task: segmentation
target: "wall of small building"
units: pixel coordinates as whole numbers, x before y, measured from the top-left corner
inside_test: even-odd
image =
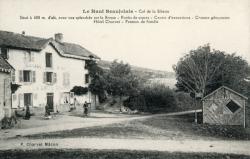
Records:
[[[13,96],[13,107],[24,107],[23,96],[24,93],[32,93],[33,102],[33,106],[38,107],[45,107],[47,100],[47,93],[54,93],[54,111],[60,108],[60,104],[63,104],[64,100],[63,99],[63,95],[65,92],[69,93],[71,89],[75,86],[80,86],[87,87],[88,84],[85,83],[85,74],[89,73],[84,67],[86,61],[77,59],[70,58],[66,58],[59,55],[57,51],[50,44],[40,52],[31,51],[32,56],[32,60],[30,61],[25,58],[27,51],[23,50],[19,50],[9,49],[9,57],[8,62],[16,69],[15,74],[15,83],[22,85],[16,92]],[[35,71],[35,82],[19,82],[19,70],[28,70]],[[51,72],[56,73],[56,83],[48,83],[44,82],[44,72]],[[47,53],[52,53],[52,68],[46,68],[45,55]],[[64,77],[65,73],[69,75],[69,83],[65,85],[64,81]]]
[[[11,93],[10,78],[10,74],[8,73],[0,72],[0,89],[1,87],[0,92],[0,120],[2,120],[6,115],[6,117],[10,117],[11,115]]]
[[[226,125],[244,125],[245,116],[244,111],[245,103],[245,99],[238,95],[224,88],[219,90],[215,93],[203,101],[203,123],[217,124]],[[236,104],[240,106],[240,108],[234,113],[230,112],[226,106],[226,104],[231,100],[233,100]]]

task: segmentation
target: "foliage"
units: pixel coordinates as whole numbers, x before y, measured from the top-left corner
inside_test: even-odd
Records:
[[[15,93],[18,89],[18,88],[22,86],[18,84],[15,84],[11,83],[11,93]]]
[[[120,97],[129,95],[136,94],[138,93],[139,83],[139,77],[133,74],[129,65],[130,64],[125,64],[121,61],[122,62],[117,62],[116,60],[114,61],[113,61],[111,65],[107,75],[107,87],[108,93],[114,96],[120,96]]]
[[[170,110],[175,108],[176,106],[176,102],[174,94],[174,91],[172,90],[168,87],[162,84],[152,84],[154,85],[146,86],[140,90],[139,95],[134,96],[130,96],[125,102],[124,100],[124,105],[132,109],[135,109],[143,111],[154,112],[165,112],[170,111]]]
[[[79,96],[82,95],[87,94],[88,90],[88,88],[86,87],[78,86],[74,86],[70,91],[70,92],[74,92],[74,94]]]
[[[176,92],[174,93],[177,105],[177,111],[186,111],[196,109],[202,109],[202,102],[201,104],[200,100],[193,99],[190,95],[191,94],[189,94],[185,92]]]
[[[105,100],[106,96],[105,97],[105,92],[107,85],[106,79],[105,77],[105,73],[102,68],[97,65],[96,61],[90,60],[91,61],[86,61],[87,63],[87,69],[89,70],[89,74],[91,79],[91,83],[89,85],[89,89],[93,94],[98,95],[100,103],[101,102],[103,102]]]
[[[7,129],[12,128],[16,125],[14,124],[17,124],[17,118],[14,116],[10,117],[4,117],[1,121],[1,128],[3,129]]]
[[[174,66],[174,70],[176,74],[177,78],[177,82],[176,86],[179,91],[183,91],[191,93],[193,95],[196,93],[200,93],[204,96],[223,85],[227,86],[235,90],[239,90],[239,86],[249,74],[250,69],[246,60],[242,59],[242,57],[231,54],[231,55],[219,50],[211,50],[211,49],[208,43],[207,45],[201,46],[195,50],[191,50],[187,55],[180,59],[176,66]]]

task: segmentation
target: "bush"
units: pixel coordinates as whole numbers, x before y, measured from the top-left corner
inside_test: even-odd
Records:
[[[144,87],[140,92],[138,96],[131,96],[126,100],[124,101],[124,105],[128,107],[133,110],[136,109],[142,111],[146,111],[154,113],[161,112],[167,112],[172,110],[175,109],[176,105],[176,102],[173,90],[172,90],[168,87],[162,84],[155,84],[153,85]]]
[[[191,110],[195,109],[195,105],[194,100],[190,95],[189,93],[181,92],[176,92],[175,95],[176,100],[177,104],[177,109],[180,111]]]

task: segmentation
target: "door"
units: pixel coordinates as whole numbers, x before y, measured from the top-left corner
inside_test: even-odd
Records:
[[[24,106],[27,107],[28,106],[32,106],[32,94],[30,93],[24,93]]]
[[[47,93],[47,104],[49,107],[50,112],[53,112],[54,111],[53,106],[53,93]]]

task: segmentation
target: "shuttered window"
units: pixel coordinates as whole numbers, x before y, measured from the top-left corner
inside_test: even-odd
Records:
[[[53,84],[57,82],[57,74],[52,72],[44,72],[44,83]]]
[[[68,72],[64,72],[63,75],[63,85],[65,86],[69,86],[70,84],[70,74]]]
[[[36,82],[36,72],[35,71],[27,70],[19,70],[19,82]],[[14,80],[15,76],[12,76],[12,82]]]
[[[23,73],[23,82],[31,82],[31,71],[27,70],[24,70]]]

